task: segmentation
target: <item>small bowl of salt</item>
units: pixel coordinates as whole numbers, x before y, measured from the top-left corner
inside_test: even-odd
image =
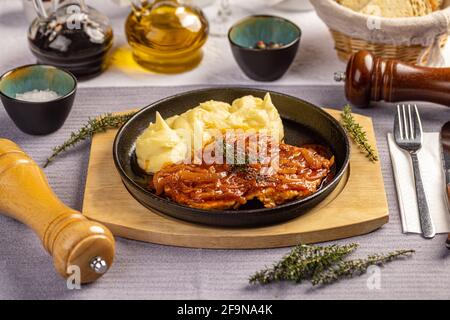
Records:
[[[53,66],[33,64],[19,67],[12,70],[8,71],[0,77],[0,98],[9,116],[20,130],[28,134],[37,135],[42,135],[49,134],[58,130],[63,125],[71,110],[74,101],[77,84],[76,78],[71,73]]]

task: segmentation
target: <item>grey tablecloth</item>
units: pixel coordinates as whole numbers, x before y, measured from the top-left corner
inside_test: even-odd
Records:
[[[307,283],[296,285],[286,283],[260,287],[250,287],[247,280],[250,274],[271,263],[289,250],[287,249],[253,250],[215,250],[189,249],[156,245],[117,238],[117,254],[114,266],[102,279],[79,290],[68,290],[65,282],[54,272],[51,260],[44,251],[36,236],[23,225],[11,219],[0,216],[0,298],[62,299],[162,299],[166,298],[183,299],[223,299],[307,299],[330,298],[357,299],[450,298],[450,257],[444,246],[445,236],[441,235],[432,240],[423,240],[419,235],[402,235],[390,161],[385,136],[392,126],[393,107],[383,106],[375,109],[357,111],[373,117],[375,126],[390,210],[390,222],[379,230],[368,235],[343,240],[338,243],[358,242],[361,246],[355,256],[401,248],[413,248],[418,251],[413,258],[393,263],[381,269],[381,279],[379,289],[368,289],[368,275],[340,282],[331,286],[314,289]],[[28,136],[18,131],[4,111],[0,109],[0,136],[14,140],[39,163],[43,163],[52,146],[61,143],[70,133],[84,123],[88,117],[109,111],[116,111],[143,106],[163,97],[195,87],[163,87],[159,88],[148,88],[80,89],[72,112],[63,128],[55,134],[42,137]],[[84,144],[61,158],[45,170],[48,177],[57,194],[70,206],[81,209],[89,149],[89,144]],[[323,87],[293,87],[271,87],[271,89],[294,95],[324,106],[341,107],[345,102],[342,88],[337,86]],[[437,131],[444,122],[450,120],[450,109],[437,106],[430,105],[421,109],[424,131]]]

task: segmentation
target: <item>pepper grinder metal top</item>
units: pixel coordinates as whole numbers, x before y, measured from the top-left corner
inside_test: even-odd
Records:
[[[346,73],[344,72],[335,72],[334,75],[334,81],[337,82],[345,82],[346,78]]]
[[[102,257],[98,256],[91,260],[90,267],[98,274],[105,274],[108,269],[108,265],[107,263]]]

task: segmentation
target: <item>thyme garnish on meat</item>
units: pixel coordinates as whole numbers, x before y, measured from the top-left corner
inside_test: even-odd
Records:
[[[280,281],[291,281],[299,283],[305,280],[310,280],[313,286],[330,284],[343,278],[351,277],[365,273],[370,265],[383,265],[396,259],[409,256],[415,252],[414,250],[400,250],[384,254],[379,254],[371,255],[364,259],[343,260],[358,248],[358,244],[353,243],[348,245],[314,246],[301,244],[292,249],[290,253],[284,256],[281,260],[270,267],[256,273],[250,277],[249,282],[253,284],[267,284]]]
[[[341,114],[342,119],[342,123],[344,127],[349,135],[361,149],[365,151],[367,158],[372,161],[378,161],[378,157],[375,152],[374,148],[372,147],[368,141],[367,134],[359,123],[357,123],[352,114],[351,106],[345,105],[343,111]]]
[[[94,134],[105,131],[109,129],[118,128],[135,114],[135,111],[130,113],[122,114],[112,114],[108,113],[97,118],[93,119],[89,119],[87,123],[76,132],[72,132],[69,138],[62,144],[54,148],[51,156],[49,157],[44,165],[44,169],[59,155],[83,141],[91,138]]]
[[[225,162],[230,166],[230,170],[235,173],[248,173],[249,169],[250,159],[249,155],[244,151],[236,150],[234,144],[228,144],[222,141],[223,145],[223,155]],[[228,155],[232,155],[232,159],[230,156]]]

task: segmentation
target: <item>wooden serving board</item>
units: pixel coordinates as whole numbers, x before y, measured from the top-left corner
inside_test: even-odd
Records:
[[[307,213],[293,220],[272,226],[253,228],[222,228],[193,224],[158,214],[147,209],[137,202],[126,190],[115,167],[112,156],[112,145],[117,130],[111,130],[94,136],[92,143],[83,207],[83,213],[89,218],[105,224],[116,236],[160,244],[198,248],[235,249],[268,248],[290,246],[300,243],[315,243],[365,234],[377,229],[388,222],[388,208],[380,164],[370,162],[354,143],[352,146],[350,166],[339,185],[328,198]],[[354,114],[355,118],[367,131],[370,143],[376,147],[376,143],[371,118]],[[337,110],[326,109],[330,114],[337,118],[341,117]]]

